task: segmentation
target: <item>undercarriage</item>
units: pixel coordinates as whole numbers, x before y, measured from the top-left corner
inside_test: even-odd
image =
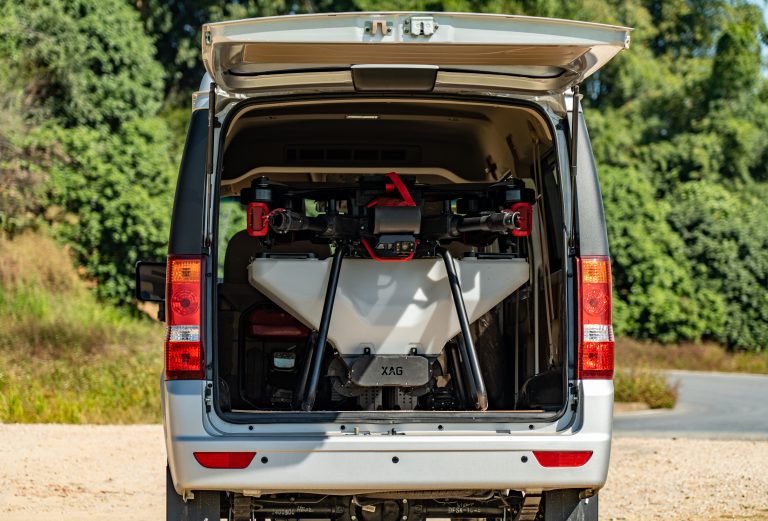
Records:
[[[228,510],[229,518],[235,521],[246,521],[262,519],[331,519],[337,521],[422,521],[429,518],[456,519],[534,520],[539,513],[540,496],[530,496],[526,499],[523,494],[506,491],[489,491],[484,494],[474,494],[469,491],[438,491],[374,493],[354,496],[320,495],[277,495],[269,497],[251,497],[238,494],[229,494],[222,505]]]

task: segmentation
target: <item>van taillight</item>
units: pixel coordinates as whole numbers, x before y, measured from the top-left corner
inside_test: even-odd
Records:
[[[612,289],[610,260],[608,256],[578,257],[576,262],[578,281],[578,364],[577,379],[612,379],[614,362],[614,337],[612,323]]]
[[[166,277],[166,305],[167,335],[165,345],[165,374],[167,380],[190,379],[204,379],[204,358],[202,348],[202,289],[203,259],[199,256],[169,256]]]

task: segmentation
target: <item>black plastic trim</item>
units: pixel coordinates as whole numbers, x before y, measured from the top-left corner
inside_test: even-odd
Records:
[[[515,74],[498,71],[493,71],[473,69],[449,68],[440,68],[439,72],[461,73],[484,74],[491,76],[507,76],[515,78],[523,78],[539,80],[546,79],[555,79],[561,77],[568,72],[570,72],[563,68],[559,73],[551,75],[539,75],[523,74],[519,73]]]
[[[244,72],[228,69],[224,74],[236,77],[247,77],[274,76],[283,74],[336,72],[353,71],[353,67],[347,66],[341,67],[314,67],[287,69],[279,69],[255,72]],[[506,76],[515,78],[538,79],[538,80],[559,78],[569,72],[568,70],[563,68],[559,73],[548,75],[538,75],[515,73],[509,73],[479,69],[448,67],[438,67],[434,69],[437,72],[484,74],[492,76]],[[248,91],[247,87],[239,90]]]
[[[580,119],[578,142],[578,168],[580,173],[577,177],[577,209],[576,244],[578,248],[579,255],[593,255],[610,256],[609,249],[602,196],[597,169],[591,149],[591,142],[583,116]],[[590,231],[592,233],[579,233],[581,229]]]
[[[342,411],[338,412],[328,411],[314,411],[310,412],[296,411],[284,411],[249,413],[240,412],[234,413],[220,411],[214,397],[214,405],[217,416],[228,423],[237,424],[292,423],[358,423],[381,424],[416,423],[474,423],[478,422],[489,423],[552,423],[564,416],[567,406],[563,408],[555,414],[549,413],[533,413],[482,411],[378,411],[372,412]]]
[[[350,68],[354,87],[357,92],[390,92],[394,91],[431,92],[434,88],[438,72],[438,68],[412,67],[389,67],[360,66]]]
[[[170,228],[168,255],[199,255],[202,251],[203,227],[203,220],[205,216],[205,188],[206,175],[205,171],[208,134],[208,109],[200,109],[192,113],[181,161],[179,173],[177,182]]]

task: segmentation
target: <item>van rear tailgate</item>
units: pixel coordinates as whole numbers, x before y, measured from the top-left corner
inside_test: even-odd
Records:
[[[321,14],[253,19],[208,24],[203,27],[202,51],[206,69],[220,88],[229,93],[244,93],[261,85],[264,77],[294,73],[340,70],[348,70],[356,65],[407,66],[436,66],[441,71],[503,76],[507,87],[543,94],[560,93],[594,73],[629,44],[629,28],[577,21],[519,16],[458,13],[394,13],[365,13]]]

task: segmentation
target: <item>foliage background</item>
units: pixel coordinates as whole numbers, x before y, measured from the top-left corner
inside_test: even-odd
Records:
[[[735,0],[406,0],[392,3],[372,0],[187,0],[0,0],[0,226],[9,237],[37,229],[66,245],[100,301],[130,308],[133,263],[140,258],[159,258],[164,254],[175,171],[188,117],[189,96],[197,87],[202,74],[198,48],[200,26],[203,22],[242,17],[311,12],[388,9],[474,11],[561,17],[634,26],[632,47],[584,85],[586,111],[605,200],[616,283],[615,318],[617,334],[667,343],[710,339],[738,349],[767,350],[768,344],[768,204],[768,83],[761,51],[768,38],[761,4]]]

